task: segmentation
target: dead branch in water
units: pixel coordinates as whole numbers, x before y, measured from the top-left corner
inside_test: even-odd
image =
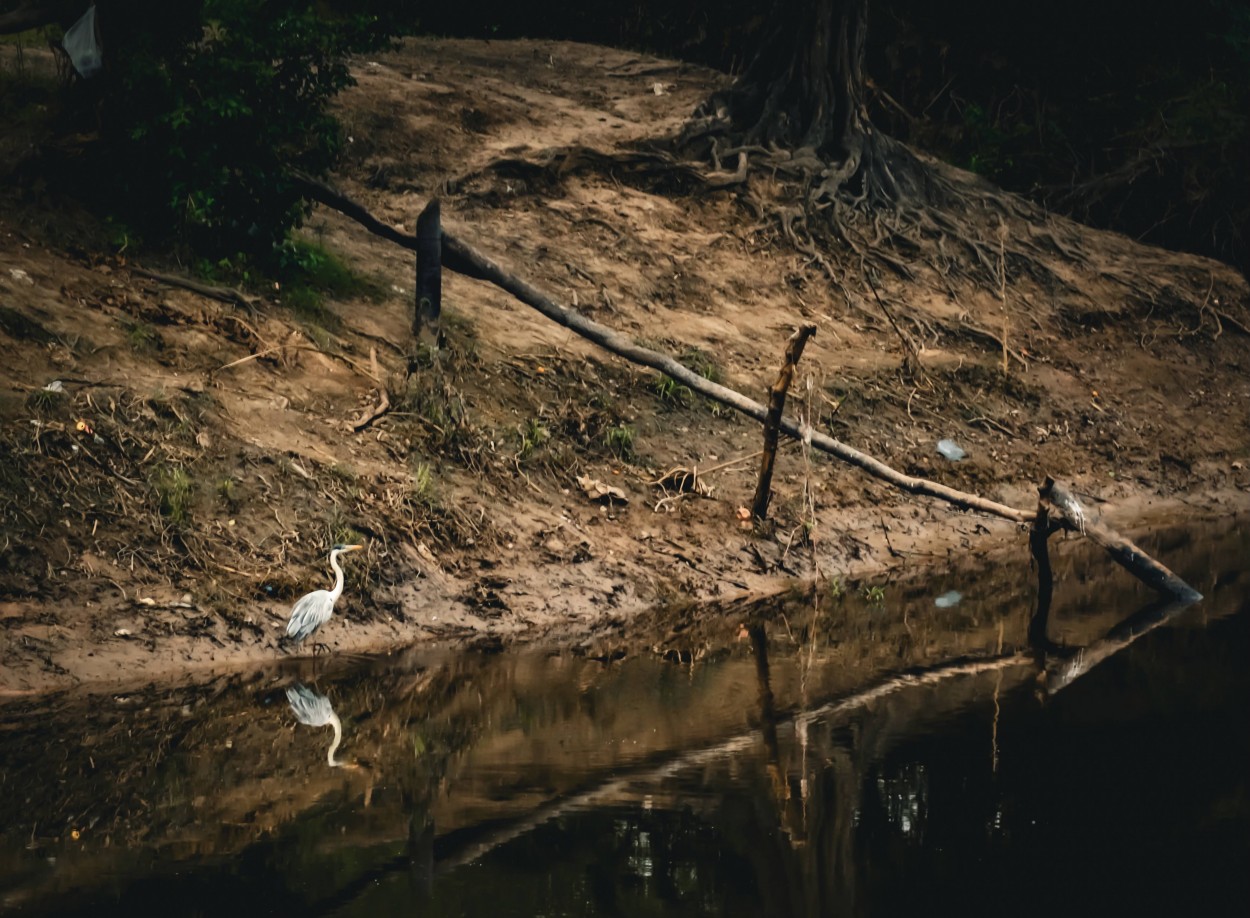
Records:
[[[1107,551],[1113,559],[1136,577],[1159,592],[1183,603],[1197,602],[1204,597],[1169,569],[1154,559],[1134,543],[1100,522],[1090,519],[1072,493],[1048,476],[1038,492],[1053,524],[1088,537]]]

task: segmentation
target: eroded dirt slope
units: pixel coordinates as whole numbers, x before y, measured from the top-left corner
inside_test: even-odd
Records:
[[[772,528],[756,534],[737,521],[754,488],[758,425],[596,350],[491,286],[449,275],[445,280],[445,345],[436,352],[410,342],[413,259],[333,212],[317,211],[305,231],[373,280],[382,296],[302,310],[270,290],[252,313],[141,276],[134,262],[44,192],[8,184],[0,211],[0,687],[11,693],[84,680],[139,681],[268,657],[293,598],[327,580],[323,554],[335,540],[364,538],[370,551],[351,560],[346,598],[322,637],[335,650],[374,650],[442,634],[569,635],[601,632],[646,607],[783,589],[796,575],[858,576],[894,565],[943,564],[949,552],[1024,551],[1013,526],[904,497],[850,469],[790,445],[779,460]],[[768,175],[753,175],[747,188],[709,193],[649,171],[581,163],[571,149],[620,154],[675,131],[722,75],[623,52],[562,43],[419,40],[355,67],[359,83],[339,105],[351,142],[338,184],[384,219],[409,231],[424,202],[438,194],[447,226],[558,300],[758,399],[773,379],[785,340],[798,322],[816,322],[791,403],[819,428],[902,469],[1026,508],[1046,473],[1072,480],[1093,506],[1128,525],[1245,505],[1250,473],[1247,289],[1243,278],[1215,262],[1153,250],[1056,219],[1010,231],[1041,234],[1054,251],[1043,273],[1007,263],[1004,288],[927,274],[912,283],[884,277],[881,291],[921,350],[922,375],[906,377],[898,335],[852,273],[837,276],[793,246],[771,212],[786,190]],[[673,468],[700,469],[706,497],[653,484]],[[629,503],[596,504],[578,486],[579,475],[623,490]],[[936,440],[954,438],[968,455],[955,464],[937,454]]]

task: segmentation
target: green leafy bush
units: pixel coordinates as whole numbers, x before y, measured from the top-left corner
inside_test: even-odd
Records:
[[[244,253],[269,257],[307,212],[293,176],[298,170],[320,176],[333,164],[342,144],[339,127],[327,108],[330,99],[352,82],[345,56],[380,43],[374,18],[359,14],[335,14],[324,4],[301,0],[211,0],[157,7],[153,0],[131,0],[110,6],[100,18],[109,66],[103,83],[102,126],[113,207],[125,222],[156,238],[174,238],[209,258]]]

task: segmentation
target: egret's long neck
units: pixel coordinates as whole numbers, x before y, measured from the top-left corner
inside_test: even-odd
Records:
[[[337,714],[330,714],[330,724],[334,729],[334,742],[330,743],[330,748],[325,750],[325,762],[332,768],[336,768],[343,763],[334,761],[334,753],[339,749],[339,745],[342,741],[342,723]]]
[[[342,592],[344,585],[344,574],[338,562],[340,551],[332,551],[330,555],[330,563],[335,573],[335,583],[330,595],[333,601],[337,601]]]
[[[335,760],[334,755],[342,740],[342,729],[341,722],[337,715],[331,714],[331,722],[334,732],[333,742],[327,751],[327,762],[330,767],[339,767],[342,763]]]

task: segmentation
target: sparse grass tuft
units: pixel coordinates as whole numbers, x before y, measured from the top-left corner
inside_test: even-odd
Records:
[[[654,389],[661,402],[669,406],[686,405],[693,394],[691,389],[666,375],[662,375],[654,382]]]
[[[140,321],[128,322],[125,326],[126,340],[133,351],[140,353],[149,352],[155,348],[158,340],[155,332],[147,324]]]
[[[382,299],[385,293],[379,283],[356,272],[340,257],[321,244],[302,239],[291,239],[284,243],[279,252],[279,280],[284,286],[297,287],[310,287],[338,298],[365,297],[374,301]]]
[[[180,466],[165,466],[158,470],[154,483],[160,504],[160,511],[173,525],[182,526],[189,522],[192,482],[186,471]]]
[[[605,444],[609,451],[623,460],[633,458],[636,435],[633,427],[624,423],[619,423],[606,431],[604,436]]]
[[[65,393],[60,391],[44,388],[33,390],[27,397],[27,404],[32,410],[42,414],[51,413],[60,405]]]
[[[425,462],[417,462],[413,468],[412,479],[409,496],[413,502],[428,506],[432,503],[434,495],[434,487],[433,472],[431,466]]]
[[[520,445],[516,455],[517,461],[523,461],[527,459],[550,439],[550,432],[539,418],[531,418],[523,425],[518,428],[518,433],[520,441]]]
[[[710,355],[698,348],[690,348],[684,352],[681,358],[681,362],[710,382],[718,383],[722,382],[723,375],[718,365]]]
[[[288,239],[279,250],[277,275],[282,301],[298,315],[328,328],[336,328],[339,321],[336,315],[326,307],[326,298],[345,299],[362,297],[374,302],[380,301],[384,294],[381,284],[354,271],[343,259],[320,244],[303,239]]]

